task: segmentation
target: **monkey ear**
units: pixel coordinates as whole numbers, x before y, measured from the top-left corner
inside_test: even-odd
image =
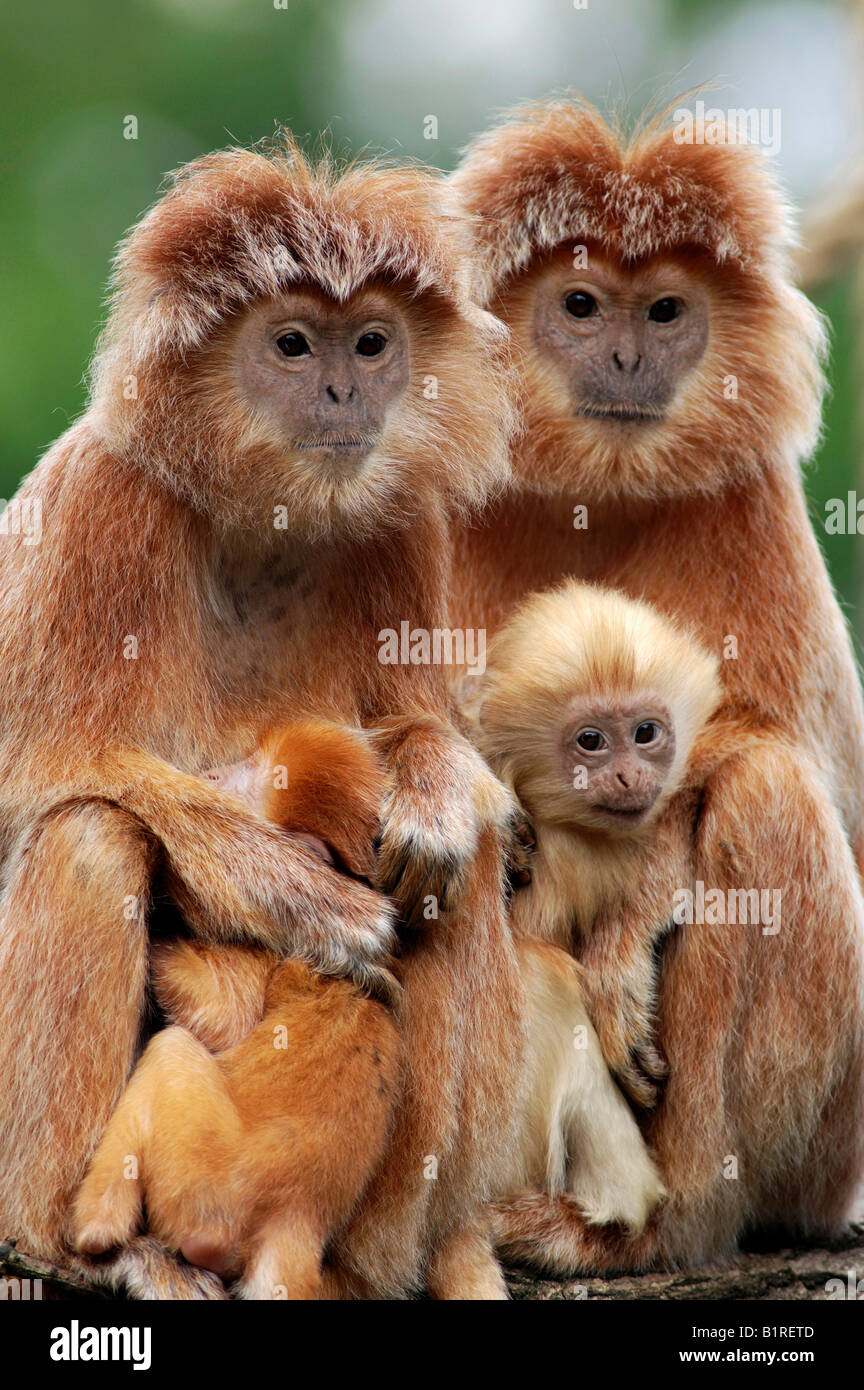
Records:
[[[489,684],[485,676],[471,675],[464,671],[455,681],[452,688],[453,699],[460,718],[469,729],[483,729],[483,712],[489,693]]]

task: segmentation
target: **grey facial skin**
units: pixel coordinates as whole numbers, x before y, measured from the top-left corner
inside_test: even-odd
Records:
[[[577,701],[571,707],[562,745],[562,758],[573,787],[574,821],[599,829],[631,829],[646,820],[662,792],[675,756],[675,734],[669,710],[660,702],[644,697],[624,703]]]
[[[534,330],[536,347],[557,368],[570,395],[574,412],[588,417],[635,424],[662,419],[681,381],[703,357],[709,337],[709,298],[707,290],[681,267],[658,265],[627,273],[606,262],[592,261],[590,271],[574,271],[569,253],[555,258],[538,280],[534,304]]]
[[[287,447],[337,471],[356,469],[379,442],[389,408],[399,400],[408,385],[410,362],[408,325],[395,299],[380,291],[369,290],[341,305],[314,291],[297,291],[259,306],[241,321],[235,343],[238,383],[246,403],[267,421]]]

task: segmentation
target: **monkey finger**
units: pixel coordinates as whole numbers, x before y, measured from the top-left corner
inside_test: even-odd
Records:
[[[410,892],[403,886],[402,897],[412,921],[422,924],[423,920],[434,920],[434,915],[427,910],[432,906],[438,911],[451,912],[457,907],[463,890],[467,865],[465,859],[454,852],[446,851],[442,853],[429,853],[422,857],[418,857],[412,867]]]
[[[536,849],[536,836],[533,828],[525,813],[517,812],[511,819],[509,825],[510,851],[515,861],[524,862],[530,858]]]
[[[503,836],[503,848],[507,880],[512,891],[530,883],[532,878],[531,864],[536,846],[536,841],[533,829],[524,813],[516,812],[511,816]]]
[[[443,866],[444,877],[440,887],[439,905],[442,911],[453,911],[456,907],[461,896],[464,885],[465,871],[465,865],[453,862],[451,866]]]
[[[660,1091],[658,1085],[635,1065],[631,1063],[616,1072],[616,1078],[624,1093],[640,1108],[646,1110],[653,1110],[658,1103]]]
[[[402,998],[402,986],[392,972],[385,967],[372,964],[367,964],[355,974],[354,982],[367,997],[378,1000],[398,1014]]]
[[[653,1081],[662,1084],[669,1076],[669,1067],[667,1061],[653,1044],[647,1041],[637,1045],[633,1050],[633,1060],[635,1065]]]
[[[382,892],[391,897],[396,897],[403,878],[408,867],[408,860],[407,855],[400,858],[393,856],[388,863],[386,859],[380,863],[379,876]]]
[[[379,871],[382,889],[395,903],[401,920],[411,922],[423,887],[428,876],[428,870],[425,864],[421,864],[412,854],[410,846],[402,845],[389,847],[385,844],[382,849]]]

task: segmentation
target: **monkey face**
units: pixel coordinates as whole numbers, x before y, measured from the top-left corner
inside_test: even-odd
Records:
[[[697,278],[673,262],[661,262],[630,271],[598,257],[589,257],[590,270],[573,270],[571,251],[559,252],[535,279],[531,331],[534,349],[551,366],[567,395],[571,412],[598,423],[597,429],[618,432],[639,430],[663,419],[679,388],[703,356],[709,338],[709,295]]]
[[[505,356],[503,328],[489,315],[473,320],[434,291],[369,282],[342,301],[311,283],[256,302],[221,326],[186,371],[188,410],[178,412],[176,396],[155,402],[170,430],[160,442],[170,460],[183,459],[183,485],[203,483],[210,513],[223,511],[224,499],[263,533],[273,531],[275,517],[285,514],[278,526],[311,540],[340,532],[363,536],[377,534],[383,525],[406,525],[426,499],[432,506],[444,495],[453,506],[473,496],[483,499],[497,470],[508,468],[507,445],[513,412],[504,381],[491,370]],[[458,389],[438,390],[439,381],[458,383]],[[186,433],[170,448],[179,429],[178,416]],[[477,417],[489,420],[481,432]]]
[[[572,790],[570,794],[574,820],[588,828],[628,831],[647,822],[661,795],[675,760],[676,741],[672,718],[664,704],[655,697],[641,693],[629,700],[577,700],[569,709],[560,753]]]
[[[758,286],[732,267],[724,270],[722,292],[703,252],[686,247],[665,258],[624,264],[589,250],[587,270],[575,269],[570,245],[536,261],[510,283],[494,307],[511,328],[521,367],[524,428],[515,464],[521,478],[543,491],[576,488],[583,502],[627,495],[635,499],[701,493],[757,465],[762,438],[755,413],[756,400],[773,401],[773,365],[761,356],[741,353],[741,335],[762,332]],[[718,412],[733,410],[740,430],[718,429]],[[748,380],[747,391],[738,391],[739,378]]]
[[[383,436],[388,413],[405,393],[409,378],[409,328],[400,304],[383,290],[361,292],[341,304],[310,288],[284,294],[278,299],[259,304],[242,318],[233,339],[236,380],[247,408],[263,423],[269,437],[326,483],[355,478]]]

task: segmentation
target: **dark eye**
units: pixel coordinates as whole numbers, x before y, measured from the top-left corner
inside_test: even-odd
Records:
[[[678,300],[671,297],[667,297],[658,300],[650,307],[648,316],[651,321],[664,324],[671,322],[679,316],[681,306]]]
[[[567,295],[564,301],[565,308],[570,315],[576,318],[587,318],[597,309],[596,301],[592,295],[583,291],[576,291]]]
[[[277,339],[277,345],[280,351],[287,357],[297,357],[308,354],[310,350],[308,342],[302,333],[294,330]]]
[[[577,745],[585,751],[591,752],[600,750],[606,746],[606,741],[604,736],[598,730],[590,729],[585,729],[576,738]]]
[[[360,355],[367,357],[373,357],[379,355],[386,348],[387,340],[383,335],[373,331],[363,333],[356,345],[356,352]]]
[[[651,721],[646,721],[639,725],[635,731],[634,740],[636,744],[646,745],[655,742],[660,734],[660,726]]]

